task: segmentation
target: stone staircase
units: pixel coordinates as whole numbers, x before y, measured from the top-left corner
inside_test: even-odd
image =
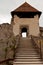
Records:
[[[21,37],[20,42],[16,55],[15,58],[13,62],[13,65],[43,65],[43,61],[42,63],[40,56],[37,52],[36,53],[37,49],[35,49],[32,43],[31,39],[27,38],[22,38]]]

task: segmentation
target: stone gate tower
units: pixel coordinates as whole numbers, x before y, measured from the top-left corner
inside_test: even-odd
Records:
[[[40,33],[39,28],[39,20],[41,13],[41,12],[36,9],[26,2],[19,7],[13,11],[11,12],[12,18],[11,22],[13,27],[13,32],[15,36],[17,35],[21,35],[23,33],[21,32],[26,32],[28,37],[29,35],[38,36],[39,36]]]

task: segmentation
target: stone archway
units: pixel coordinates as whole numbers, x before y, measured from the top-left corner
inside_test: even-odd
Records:
[[[21,26],[20,31],[21,38],[22,37],[27,37],[28,35],[28,26]]]
[[[22,36],[23,37],[27,37],[27,28],[23,27],[25,28],[22,28],[21,32]]]

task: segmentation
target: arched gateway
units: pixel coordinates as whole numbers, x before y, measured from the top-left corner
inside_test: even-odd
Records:
[[[28,37],[28,26],[24,25],[23,24],[20,28],[20,35],[23,37]]]
[[[27,28],[25,27],[21,29],[22,38],[23,37],[27,37]]]
[[[22,36],[22,33],[25,32],[26,32],[26,36],[32,35],[35,36],[39,36],[40,33],[39,28],[39,19],[41,14],[42,13],[30,5],[26,2],[19,7],[13,11],[11,12],[12,18],[11,22],[13,27],[13,32],[15,36],[18,35]]]

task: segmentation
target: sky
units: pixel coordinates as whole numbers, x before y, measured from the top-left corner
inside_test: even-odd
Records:
[[[39,26],[43,27],[43,0],[0,0],[0,24],[5,23],[11,23],[11,11],[12,11],[18,7],[26,1],[27,2],[31,5],[37,9],[42,12],[41,16],[39,20]]]

